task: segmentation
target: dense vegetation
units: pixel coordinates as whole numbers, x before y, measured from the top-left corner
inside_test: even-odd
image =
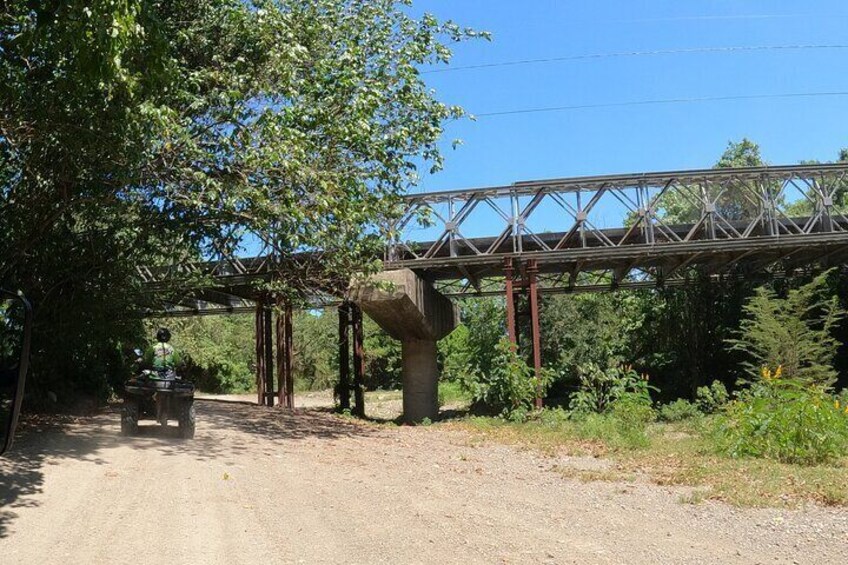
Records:
[[[418,75],[420,65],[445,63],[451,56],[449,44],[482,35],[430,16],[412,17],[406,1],[386,0],[73,0],[61,2],[12,0],[0,8],[0,286],[24,290],[37,307],[29,404],[43,404],[50,397],[69,404],[77,392],[102,398],[126,375],[128,351],[145,339],[140,306],[187,293],[197,281],[187,280],[154,296],[143,295],[136,267],[174,264],[233,251],[273,253],[283,259],[304,248],[327,251],[318,271],[311,265],[293,265],[265,290],[297,302],[315,286],[346,285],[352,272],[372,272],[382,235],[376,227],[398,204],[397,196],[418,180],[419,169],[439,169],[442,160],[437,145],[445,121],[462,116],[462,110],[439,102]],[[244,368],[242,359],[225,362]],[[222,366],[220,358],[202,360]]]

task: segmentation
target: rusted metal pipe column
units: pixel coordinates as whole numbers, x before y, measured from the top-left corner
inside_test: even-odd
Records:
[[[513,347],[517,347],[516,318],[515,308],[514,277],[514,268],[512,258],[505,258],[504,268],[506,288],[506,303],[507,325],[509,340]]]
[[[337,389],[339,397],[339,407],[343,410],[349,410],[351,405],[350,402],[350,349],[349,338],[350,316],[350,303],[345,301],[338,307],[339,323],[339,384]]]
[[[285,384],[285,407],[288,409],[294,409],[294,386],[293,363],[293,308],[291,302],[286,302],[284,310],[284,326],[285,332],[284,354]]]
[[[537,283],[538,265],[534,259],[528,264],[527,271],[528,281],[532,338],[533,360],[536,378],[538,383],[535,401],[535,405],[537,409],[541,409],[543,405],[541,382],[541,349],[539,307]]]
[[[286,318],[285,314],[286,310],[286,304],[282,297],[278,297],[276,303],[276,316],[275,320],[276,338],[276,364],[278,384],[277,391],[278,405],[288,407],[288,393],[289,371],[287,366],[290,362],[291,353],[287,346]]]
[[[264,377],[265,373],[264,368],[264,347],[263,343],[264,337],[264,323],[263,319],[264,311],[263,306],[261,301],[257,301],[255,313],[255,347],[256,369],[257,402],[260,406],[264,404],[264,398],[265,386]]]
[[[351,304],[351,308],[353,332],[353,372],[354,376],[353,380],[355,405],[354,414],[359,417],[365,417],[364,394],[365,389],[364,380],[365,367],[363,317],[361,308],[355,304]]]
[[[264,404],[270,406],[274,406],[274,362],[273,339],[273,311],[268,305],[267,301],[263,301],[263,329],[264,336],[263,340],[264,350],[264,374],[265,378],[264,395]]]

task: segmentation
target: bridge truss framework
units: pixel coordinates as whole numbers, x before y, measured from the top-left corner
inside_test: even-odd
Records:
[[[848,253],[848,164],[835,164],[701,170],[559,179],[516,183],[506,186],[408,195],[404,212],[386,231],[390,237],[383,263],[387,270],[410,268],[448,297],[506,296],[508,337],[516,344],[519,338],[518,321],[522,314],[529,318],[530,354],[537,372],[541,370],[539,315],[540,293],[593,292],[619,289],[645,289],[686,284],[693,270],[712,279],[749,278],[766,272],[783,276],[811,266],[843,265]],[[277,304],[277,369],[280,386],[274,394],[270,323],[273,304],[268,297],[256,292],[256,282],[271,280],[281,269],[280,260],[270,257],[247,259],[224,257],[211,262],[139,270],[142,280],[153,292],[177,277],[201,276],[214,282],[182,299],[160,314],[176,316],[255,312],[257,328],[257,379],[260,384],[260,402],[271,403],[276,396],[281,404],[291,406],[291,308]],[[350,360],[350,336],[353,332],[353,369],[357,411],[362,411],[362,359],[361,310],[345,301],[340,305],[340,359]],[[339,380],[344,405],[349,406],[350,367],[346,362]],[[316,293],[316,306],[338,304],[339,298],[327,293]],[[525,296],[526,310],[518,309],[519,297]],[[315,260],[307,255],[290,261]]]

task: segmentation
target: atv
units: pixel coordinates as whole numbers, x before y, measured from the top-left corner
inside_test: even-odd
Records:
[[[169,420],[177,420],[179,428],[179,438],[190,439],[194,437],[195,429],[194,384],[179,378],[173,368],[163,370],[143,370],[136,376],[126,381],[124,387],[124,399],[121,422],[121,435],[132,436],[138,433],[139,420],[143,418],[155,419],[161,426],[166,427]]]

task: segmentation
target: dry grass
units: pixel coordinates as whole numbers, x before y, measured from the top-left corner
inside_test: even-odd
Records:
[[[558,422],[554,425],[535,422],[513,424],[490,418],[471,418],[443,425],[469,430],[477,440],[498,442],[535,450],[549,456],[563,455],[604,457],[611,461],[610,468],[598,471],[559,466],[557,470],[567,477],[585,481],[629,481],[640,478],[662,485],[677,485],[695,487],[693,493],[683,497],[682,502],[696,503],[706,500],[718,500],[742,507],[794,507],[812,502],[824,505],[848,506],[848,459],[829,465],[805,466],[784,464],[764,459],[735,459],[715,453],[704,433],[710,423],[706,419],[674,424],[654,424],[648,429],[649,443],[646,447],[623,446],[615,442],[582,439],[580,431],[571,422]]]

